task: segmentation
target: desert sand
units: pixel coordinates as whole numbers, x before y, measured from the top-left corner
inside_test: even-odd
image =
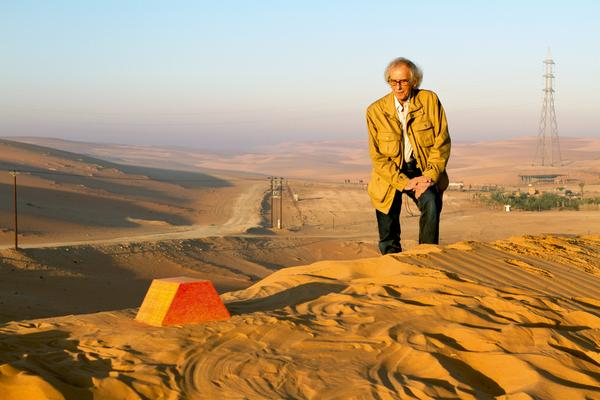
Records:
[[[283,268],[243,290],[226,293],[222,296],[233,316],[230,320],[205,324],[157,328],[134,321],[135,309],[6,323],[1,329],[3,364],[0,368],[0,396],[4,399],[112,398],[116,399],[237,398],[348,398],[575,399],[599,399],[600,302],[596,294],[600,293],[600,237],[547,237],[514,238],[493,243],[463,242],[444,247],[423,245],[400,255],[348,261],[324,261],[306,266]]]
[[[264,178],[242,173],[225,175],[197,168],[193,171],[165,169],[159,161],[152,167],[119,164],[80,154],[29,144],[5,140],[0,140],[0,217],[0,245],[12,243],[14,234],[13,219],[13,178],[8,172],[15,169],[21,171],[17,177],[18,189],[19,233],[24,245],[46,245],[50,243],[77,242],[85,243],[96,240],[146,236],[158,233],[189,231],[201,227],[206,231],[204,235],[217,235],[240,231],[240,224],[256,225],[259,221],[232,219],[231,212],[243,205],[258,208],[264,192]]]
[[[278,158],[261,153],[215,156],[184,150],[80,143],[28,138],[28,143],[0,141],[1,182],[0,285],[0,399],[252,399],[257,398],[358,399],[600,399],[600,211],[593,208],[580,211],[508,212],[485,205],[470,191],[445,193],[440,246],[417,245],[418,210],[407,202],[402,218],[404,254],[381,257],[377,252],[375,216],[364,187],[369,165],[359,144],[348,143],[331,157],[326,143],[290,147]],[[178,276],[212,280],[232,314],[231,320],[203,324],[157,328],[133,320],[152,279]],[[467,185],[501,184],[519,189],[519,168],[510,162],[522,149],[519,140],[458,146],[456,162],[449,174]],[[574,159],[567,170],[574,179],[586,179],[586,194],[600,193],[600,165],[594,151],[600,142],[592,138],[564,141],[565,154]],[[271,228],[268,176],[275,172],[288,178],[284,188],[283,229]],[[12,249],[12,178],[6,171],[14,168],[31,171],[19,174],[20,250]]]

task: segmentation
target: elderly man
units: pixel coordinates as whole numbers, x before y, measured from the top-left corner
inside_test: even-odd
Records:
[[[421,71],[410,59],[398,58],[390,62],[385,71],[385,79],[391,88],[391,92],[369,106],[367,110],[367,124],[369,135],[369,145],[372,162],[372,175],[368,187],[368,192],[376,212],[379,234],[379,248],[382,254],[401,252],[400,233],[400,214],[402,202],[402,193],[406,193],[417,205],[421,213],[419,225],[419,243],[428,243],[437,244],[439,240],[439,225],[442,206],[442,194],[448,185],[448,177],[445,170],[450,154],[450,140],[444,110],[436,94],[419,88],[423,76]]]

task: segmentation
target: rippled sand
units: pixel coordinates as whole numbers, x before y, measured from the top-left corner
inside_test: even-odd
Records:
[[[574,237],[541,236],[513,238],[492,243],[464,242],[445,247],[421,246],[400,255],[349,261],[330,261],[280,270],[242,291],[228,293],[222,296],[234,316],[228,321],[181,327],[155,328],[134,322],[135,309],[7,324],[0,329],[0,399],[84,398],[149,399],[237,399],[272,398],[353,399],[369,398],[394,399],[458,398],[463,399],[600,399],[600,236]]]

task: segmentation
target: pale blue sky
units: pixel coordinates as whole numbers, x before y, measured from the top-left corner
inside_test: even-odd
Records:
[[[242,148],[285,141],[365,138],[364,111],[367,105],[389,91],[381,76],[386,63],[397,55],[411,58],[424,69],[423,87],[436,91],[446,107],[452,138],[460,141],[536,135],[542,97],[544,66],[542,62],[550,45],[556,64],[556,107],[560,136],[600,136],[600,23],[600,1],[421,1],[204,1],[49,1],[3,0],[0,4],[0,136],[33,135],[88,141],[188,146],[203,148]]]

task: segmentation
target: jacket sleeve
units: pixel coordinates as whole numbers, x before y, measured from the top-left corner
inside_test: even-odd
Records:
[[[369,149],[373,167],[373,171],[385,181],[397,189],[402,191],[410,179],[405,174],[401,173],[397,165],[392,158],[384,155],[380,152],[376,126],[373,120],[370,110],[367,110],[367,125],[369,137]]]
[[[442,105],[437,96],[434,94],[428,111],[429,115],[432,120],[434,128],[434,143],[430,151],[427,161],[427,165],[422,175],[431,178],[433,182],[437,182],[441,174],[444,172],[450,156],[451,143],[445,113]]]

